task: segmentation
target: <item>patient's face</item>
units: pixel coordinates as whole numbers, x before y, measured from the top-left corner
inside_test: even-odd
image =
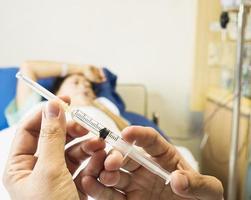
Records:
[[[65,96],[66,95],[71,97],[71,105],[89,105],[96,97],[92,88],[92,86],[90,82],[82,75],[78,74],[73,74],[75,75],[71,75],[64,79],[57,93],[57,95],[61,96]]]

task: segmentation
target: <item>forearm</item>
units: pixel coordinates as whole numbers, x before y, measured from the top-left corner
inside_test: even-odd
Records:
[[[86,64],[84,65],[73,64],[60,62],[48,61],[25,61],[20,67],[20,71],[25,75],[29,77],[33,80],[36,81],[39,79],[51,77],[56,77],[74,74],[80,74],[84,75],[87,80],[91,82],[100,83],[106,81],[105,76],[102,70],[98,68],[93,65]],[[31,89],[21,82],[18,82],[17,91],[17,106],[19,107],[23,105],[25,101],[27,96],[31,93]]]
[[[57,77],[61,75],[62,74],[63,66],[65,63],[60,62],[46,61],[25,61],[20,67],[20,71],[25,75],[32,79],[32,80],[37,81],[38,79],[52,77]],[[17,89],[17,93],[16,97],[17,107],[20,108],[24,105],[27,98],[31,93],[33,91],[29,88],[23,83],[19,81],[18,80]],[[83,65],[67,64],[67,74],[82,73],[83,73],[84,68],[89,65]]]
[[[42,78],[53,77],[57,77],[61,75],[64,65],[67,65],[67,74],[82,73],[86,65],[80,65],[67,63],[51,61],[27,61],[22,64],[20,69],[23,73],[31,78],[36,81],[37,80]]]

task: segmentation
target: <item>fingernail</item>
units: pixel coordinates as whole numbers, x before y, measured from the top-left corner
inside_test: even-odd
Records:
[[[175,174],[177,175],[177,179],[179,180],[180,185],[180,189],[184,191],[188,189],[189,187],[189,183],[188,178],[184,175],[180,173]]]
[[[76,125],[76,131],[79,133],[81,133],[83,129],[82,128],[80,125]]]
[[[46,103],[45,113],[45,117],[48,119],[57,118],[59,114],[60,110],[59,104],[58,103],[53,101],[50,101]]]

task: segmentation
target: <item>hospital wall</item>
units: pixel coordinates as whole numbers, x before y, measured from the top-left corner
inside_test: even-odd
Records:
[[[0,65],[18,65],[27,59],[54,60],[79,63],[89,63],[106,65],[119,76],[119,83],[141,83],[147,86],[149,93],[149,116],[154,110],[160,114],[160,127],[171,135],[185,136],[189,134],[191,114],[189,110],[189,105],[191,88],[192,68],[194,60],[194,52],[197,0],[116,0],[94,0],[90,1],[84,0],[28,0],[22,1],[16,0],[0,1]]]

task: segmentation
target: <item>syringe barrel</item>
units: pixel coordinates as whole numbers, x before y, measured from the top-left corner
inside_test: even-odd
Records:
[[[101,129],[104,127],[98,127],[102,125],[99,124],[95,121],[91,119],[91,118],[81,111],[76,109],[74,109],[69,112],[71,112],[71,116],[74,121],[75,121],[83,127],[95,134],[95,135],[99,137],[99,129]]]
[[[133,145],[126,142],[120,137],[115,141],[110,139],[109,136],[106,139],[106,141],[110,144],[116,149],[121,152],[124,156],[128,156],[129,157],[147,169],[154,174],[158,175],[166,181],[165,184],[168,184],[170,181],[170,173],[166,170],[162,168],[159,164],[154,161],[144,152],[142,152],[133,146]]]

